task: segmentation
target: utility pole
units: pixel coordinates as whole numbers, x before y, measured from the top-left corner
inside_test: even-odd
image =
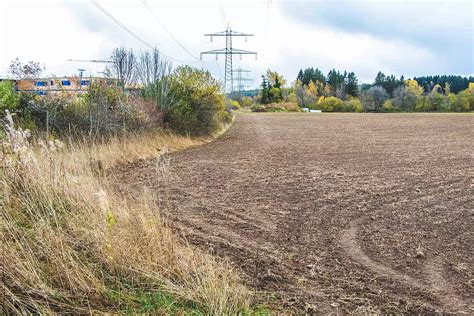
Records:
[[[239,68],[232,71],[233,73],[237,74],[237,75],[236,79],[235,77],[232,79],[237,80],[237,88],[238,94],[240,99],[242,99],[243,94],[243,90],[248,86],[244,84],[246,83],[244,82],[253,82],[253,80],[248,78],[245,78],[241,75],[244,73],[249,73],[252,71]]]
[[[222,49],[218,49],[209,51],[201,52],[201,61],[203,54],[216,54],[216,61],[219,55],[225,55],[225,63],[224,86],[224,90],[227,92],[233,92],[233,55],[238,54],[242,59],[242,55],[255,55],[257,59],[257,54],[258,53],[240,49],[234,49],[232,46],[232,37],[236,36],[241,37],[245,37],[246,41],[248,36],[253,36],[253,34],[249,34],[237,32],[231,30],[229,25],[226,30],[221,32],[211,33],[203,35],[205,36],[209,36],[212,43],[212,41],[214,36],[225,36],[226,40],[226,47]]]
[[[82,84],[83,74],[85,71],[85,69],[77,69],[79,72],[79,78],[80,76],[79,83],[79,90],[82,90]]]

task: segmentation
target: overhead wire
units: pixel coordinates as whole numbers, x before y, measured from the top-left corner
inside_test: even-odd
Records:
[[[223,0],[218,0],[218,2],[221,18],[223,23],[223,27],[226,28],[227,28],[227,21],[224,7],[222,1]]]
[[[272,0],[267,0],[267,8],[266,12],[265,27],[265,36],[267,35],[268,29],[270,18],[272,4]]]
[[[154,49],[157,47],[150,44],[144,40],[142,38],[132,31],[119,20],[116,18],[95,0],[91,0],[91,3],[110,19],[138,41],[142,43],[144,45],[152,49]],[[160,54],[171,60],[172,60],[185,64],[192,64],[197,62],[189,62],[180,60],[172,57],[160,51]]]
[[[185,52],[193,58],[199,61],[201,59],[197,57],[184,46],[164,24],[162,23],[160,18],[150,6],[146,0],[142,0],[142,3],[145,7],[155,19],[156,21],[165,31]]]

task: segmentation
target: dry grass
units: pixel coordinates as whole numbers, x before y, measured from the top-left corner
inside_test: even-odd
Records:
[[[33,150],[25,140],[25,134],[11,128],[7,133],[10,137],[9,142],[4,144],[0,177],[2,189],[0,222],[1,268],[1,313],[53,313],[60,312],[83,313],[138,312],[185,313],[190,311],[207,314],[232,314],[248,312],[250,296],[228,265],[192,248],[171,232],[146,197],[133,205],[117,198],[108,190],[105,178],[100,176],[100,171],[118,163],[155,156],[165,148],[177,150],[207,141],[163,133],[130,137],[126,139],[113,139],[106,143],[86,146],[73,144],[62,150],[58,144],[43,145],[41,150]]]

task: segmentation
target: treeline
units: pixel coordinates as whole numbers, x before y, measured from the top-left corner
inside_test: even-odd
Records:
[[[262,81],[261,91],[258,100],[263,105],[272,103],[272,107],[264,107],[272,109],[280,107],[273,105],[279,102],[294,102],[301,108],[315,109],[325,111],[349,111],[360,112],[364,111],[387,112],[403,111],[407,112],[420,111],[452,111],[457,112],[474,110],[474,77],[448,76],[430,76],[411,79],[399,78],[379,72],[372,83],[359,84],[357,76],[352,72],[331,70],[326,76],[317,68],[308,68],[299,70],[295,81],[291,86],[285,86],[286,80],[276,72],[268,70]],[[289,105],[285,108],[294,108]],[[255,109],[262,111],[261,107]]]
[[[138,54],[124,48],[118,48],[113,51],[111,58],[112,64],[106,71],[107,75],[119,81],[117,85],[93,82],[84,93],[69,93],[65,91],[39,96],[33,93],[17,93],[11,82],[5,81],[0,82],[0,117],[6,109],[15,114],[19,124],[33,132],[45,132],[49,137],[71,132],[75,134],[99,137],[124,133],[131,131],[167,127],[181,133],[202,134],[211,133],[230,120],[230,115],[226,108],[225,100],[220,84],[209,72],[184,65],[173,70],[170,63],[162,59],[157,50],[145,51]]]
[[[474,82],[474,77],[470,76],[471,77],[466,77],[450,75],[437,75],[435,76],[431,76],[415,77],[412,79],[416,80],[419,85],[423,88],[425,93],[429,93],[437,85],[442,88],[444,93],[446,93],[446,89],[449,89],[449,92],[454,93],[458,93],[468,88],[469,84],[470,83]]]
[[[309,86],[311,83],[317,86],[319,90],[325,90],[328,95],[344,98],[347,96],[352,96],[354,97],[358,95],[358,79],[354,72],[349,72],[345,71],[342,73],[334,69],[330,70],[327,76],[324,76],[321,70],[312,68],[307,68],[304,70],[300,70],[297,76],[297,83],[299,82],[303,86]]]

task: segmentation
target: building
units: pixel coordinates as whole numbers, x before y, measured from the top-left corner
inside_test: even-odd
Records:
[[[93,77],[59,77],[55,78],[49,78],[27,79],[9,80],[14,83],[15,89],[18,92],[31,92],[40,95],[44,95],[52,93],[59,93],[63,92],[76,93],[80,93],[88,90],[91,83],[101,83],[107,85],[114,86],[118,86],[118,80],[113,78]]]

